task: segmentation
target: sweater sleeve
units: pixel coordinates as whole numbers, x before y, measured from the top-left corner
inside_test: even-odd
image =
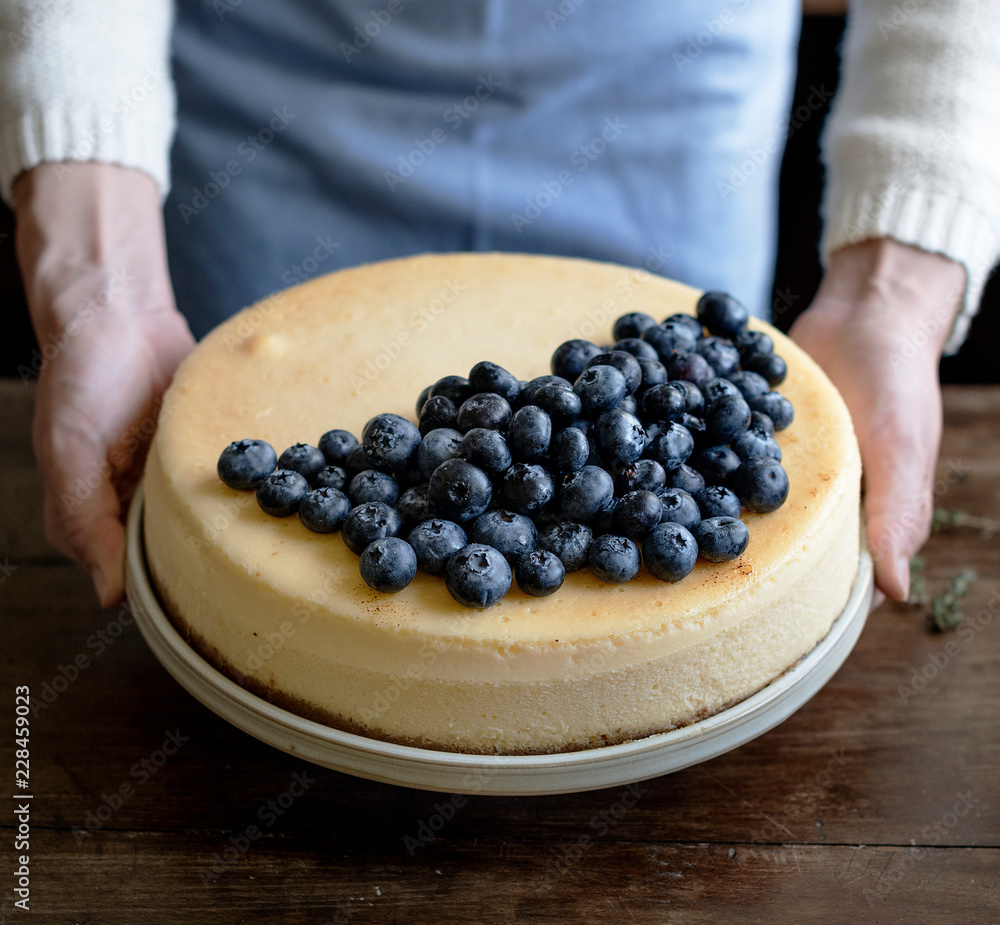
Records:
[[[156,180],[164,197],[169,185],[169,150],[174,128],[174,94],[169,67],[169,46],[173,6],[168,0],[5,0],[0,3],[0,34],[6,47],[0,54],[0,195],[9,203],[13,181],[22,172],[44,161],[104,161],[142,169]]]
[[[857,0],[850,6],[843,55],[843,80],[822,142],[828,177],[824,200],[825,228],[821,248],[824,261],[838,248],[870,238],[886,237],[952,258],[965,266],[968,275],[963,307],[946,342],[945,353],[955,352],[964,340],[988,275],[1000,252],[1000,22],[1000,2],[988,0]]]

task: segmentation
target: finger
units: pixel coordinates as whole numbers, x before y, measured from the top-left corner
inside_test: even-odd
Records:
[[[55,547],[88,570],[102,606],[107,607],[120,603],[124,596],[124,563],[125,537],[118,494],[111,480],[111,467],[101,444],[78,427],[69,428],[65,425],[39,437],[38,454],[46,491],[44,510],[46,534]]]

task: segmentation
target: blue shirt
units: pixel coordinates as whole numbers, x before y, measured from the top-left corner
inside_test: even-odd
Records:
[[[174,72],[178,96],[178,130],[172,156],[173,186],[166,208],[169,255],[178,303],[199,336],[240,308],[282,287],[340,267],[425,251],[502,250],[579,256],[644,267],[703,288],[728,290],[766,318],[774,256],[777,177],[784,145],[799,23],[797,0],[636,0],[615,5],[588,0],[380,0],[364,5],[337,0],[289,0],[278,5],[251,0],[181,0],[174,38]]]

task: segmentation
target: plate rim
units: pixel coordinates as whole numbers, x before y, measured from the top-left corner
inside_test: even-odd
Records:
[[[808,701],[830,680],[852,651],[866,621],[873,592],[873,562],[862,542],[857,571],[847,602],[827,633],[809,653],[764,687],[730,707],[677,729],[614,745],[569,752],[503,756],[432,750],[364,737],[299,716],[245,690],[209,663],[185,641],[164,611],[153,588],[145,558],[143,535],[144,485],[139,482],[127,518],[126,589],[128,602],[143,636],[157,660],[186,691],[226,721],[267,744],[321,766],[371,780],[432,791],[490,795],[541,795],[584,791],[624,785],[674,772],[710,759],[743,745],[779,724]]]

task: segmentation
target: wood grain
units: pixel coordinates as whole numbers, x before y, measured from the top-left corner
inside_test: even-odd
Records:
[[[754,742],[705,764],[625,790],[536,798],[451,797],[371,783],[303,764],[231,728],[186,694],[153,659],[126,611],[100,611],[83,573],[55,556],[40,537],[40,484],[30,456],[31,389],[0,382],[0,483],[16,475],[20,491],[0,495],[0,541],[3,675],[9,685],[29,684],[40,703],[32,719],[32,904],[39,921],[80,922],[570,922],[600,920],[631,922],[987,922],[1000,920],[1000,632],[1000,542],[968,529],[934,536],[925,549],[931,591],[940,590],[959,567],[973,566],[980,576],[966,602],[966,626],[948,635],[930,633],[920,608],[888,604],[873,613],[855,650],[831,683],[787,722]],[[1000,519],[1000,388],[947,388],[946,423],[936,503]],[[13,766],[11,740],[0,741],[2,768]],[[272,818],[267,803],[285,800],[290,806]],[[8,845],[12,822],[9,810],[0,819]]]

